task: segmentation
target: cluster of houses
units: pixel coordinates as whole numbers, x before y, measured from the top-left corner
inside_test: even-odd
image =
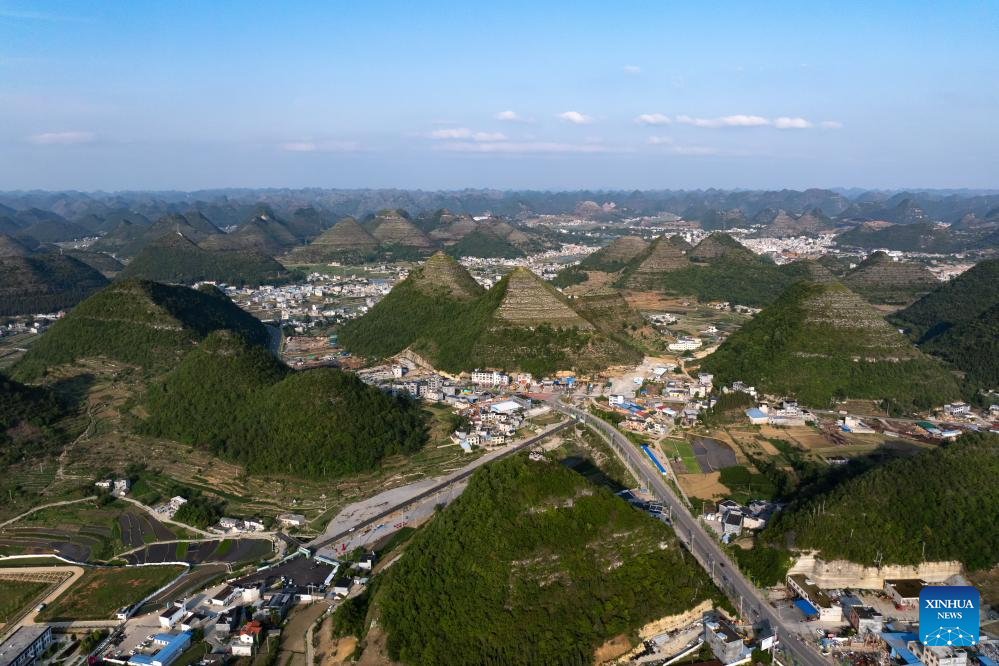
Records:
[[[757,499],[750,501],[746,507],[731,499],[725,499],[718,502],[716,511],[704,513],[703,518],[707,521],[719,524],[723,540],[727,543],[730,539],[741,535],[743,530],[750,531],[762,530],[782,508],[781,504],[769,500]]]
[[[514,396],[471,404],[459,412],[469,423],[469,427],[454,431],[451,436],[451,440],[465,451],[470,452],[476,447],[490,448],[502,446],[514,440],[517,430],[523,425],[525,409],[530,408],[530,400]]]
[[[210,527],[209,530],[222,534],[227,534],[251,532],[262,532],[266,530],[265,524],[258,518],[244,518],[222,517],[215,526]]]
[[[710,396],[713,385],[713,376],[703,372],[695,379],[679,376],[670,377],[668,366],[657,366],[653,371],[652,376],[645,380],[646,387],[640,389],[637,396],[630,398],[620,394],[611,394],[608,398],[608,403],[612,410],[625,416],[619,425],[629,431],[659,435],[667,434],[678,424],[690,426],[696,423],[702,411],[711,408],[717,400]]]
[[[45,331],[51,324],[65,316],[65,311],[59,311],[59,312],[47,314],[39,314],[13,318],[0,326],[0,338],[8,336],[22,335],[27,334],[32,335],[36,335]]]
[[[802,426],[815,421],[814,415],[799,405],[796,401],[788,400],[782,400],[773,405],[763,401],[755,407],[747,409],[745,413],[751,424],[758,425],[768,425],[782,427]]]

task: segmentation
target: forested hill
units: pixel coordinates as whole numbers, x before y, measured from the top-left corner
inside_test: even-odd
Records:
[[[50,313],[74,306],[107,284],[105,277],[88,265],[70,256],[60,253],[33,253],[0,234],[0,315],[12,315]]]
[[[684,558],[671,530],[578,474],[552,462],[533,462],[519,456],[479,468],[464,493],[415,536],[402,559],[389,570],[373,601],[380,625],[387,631],[390,657],[411,664],[592,664],[596,647],[619,633],[632,636],[641,625],[660,617],[685,611],[717,593],[702,570],[688,557]]]
[[[39,378],[50,368],[85,358],[104,357],[152,371],[162,371],[174,366],[197,342],[216,329],[231,329],[255,344],[266,345],[269,338],[267,330],[258,320],[239,308],[216,288],[208,286],[197,289],[132,279],[112,284],[84,301],[42,335],[14,367],[13,374],[18,379]]]
[[[405,397],[395,397],[363,383],[355,374],[328,368],[291,372],[264,347],[253,345],[229,331],[218,331],[208,336],[175,370],[150,388],[143,402],[149,415],[140,427],[141,431],[210,450],[214,455],[243,464],[250,473],[279,474],[328,479],[373,469],[387,455],[416,453],[426,441],[426,420],[418,404]]]
[[[0,471],[12,463],[22,461],[28,456],[38,457],[55,449],[64,437],[57,424],[65,414],[65,406],[46,388],[26,386],[0,374]]]
[[[833,398],[853,398],[883,400],[894,410],[901,411],[938,406],[959,396],[956,380],[943,365],[919,352],[871,306],[841,284],[798,282],[773,303],[728,338],[701,366],[704,370],[715,374],[717,383],[725,384],[738,380],[754,384],[769,393],[794,396],[811,406],[826,407]]]
[[[999,530],[995,529],[999,503],[999,437],[988,434],[969,434],[952,443],[909,457],[899,458],[865,473],[806,503],[789,507],[763,534],[768,541],[782,546],[787,535],[792,535],[797,549],[818,549],[825,560],[844,559],[868,565],[875,564],[880,553],[885,564],[916,564],[922,561],[925,543],[925,561],[958,560],[972,571],[991,568],[999,562]]]

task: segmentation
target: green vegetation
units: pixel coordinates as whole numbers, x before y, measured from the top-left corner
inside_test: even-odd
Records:
[[[927,293],[940,284],[934,275],[923,265],[917,263],[895,261],[884,252],[874,252],[854,269],[845,275],[843,279],[844,284],[870,302],[892,304],[908,304],[913,302],[917,297]]]
[[[5,624],[16,618],[20,613],[49,587],[50,583],[8,579],[0,579],[0,623]]]
[[[387,633],[390,658],[414,664],[502,663],[506,664],[591,663],[595,649],[608,638],[622,633],[629,635],[651,619],[683,611],[718,594],[701,570],[682,553],[670,529],[559,464],[530,462],[522,455],[479,469],[462,495],[416,535],[405,556],[389,570],[374,600]]]
[[[737,421],[742,421],[745,417],[744,413],[746,409],[753,407],[756,403],[754,399],[750,394],[739,391],[719,394],[717,401],[713,407],[701,413],[700,418],[708,426],[715,427],[721,424]]]
[[[0,255],[0,316],[57,312],[74,306],[107,284],[107,279],[100,273],[88,265],[72,257],[58,253],[46,254],[28,254],[8,256]]]
[[[56,452],[65,439],[65,434],[58,424],[66,413],[66,407],[46,388],[28,386],[7,378],[0,373],[0,471],[12,464]]]
[[[783,545],[787,535],[793,535],[795,548],[820,550],[825,559],[845,559],[867,565],[874,565],[881,554],[883,564],[916,564],[925,561],[959,560],[971,571],[987,569],[999,563],[999,532],[995,528],[995,507],[999,505],[999,484],[994,483],[999,471],[999,437],[988,434],[968,434],[951,444],[877,466],[822,493],[791,504],[763,533],[763,538],[773,545]]]
[[[745,257],[741,256],[721,257],[709,263],[698,263],[664,274],[660,287],[664,292],[695,297],[701,301],[720,301],[755,307],[763,306],[772,302],[778,294],[794,282],[794,278],[770,261],[755,257]]]
[[[459,271],[470,281],[470,276],[458,265],[447,278],[448,282],[435,289],[427,289],[424,270],[416,271],[400,283],[365,316],[351,321],[341,331],[339,341],[344,348],[364,356],[382,358],[394,355],[408,347],[431,361],[436,367],[452,372],[482,367],[498,367],[523,370],[541,375],[568,368],[595,369],[616,362],[633,362],[640,358],[640,353],[616,340],[587,328],[590,324],[566,305],[565,309],[583,326],[561,326],[543,319],[521,325],[502,320],[497,314],[506,298],[520,298],[521,294],[508,291],[511,275],[505,277],[486,293],[478,293],[457,283]],[[554,294],[544,294],[545,298],[557,302],[561,297]],[[538,307],[543,318],[550,312],[546,307]]]
[[[962,244],[948,230],[940,228],[929,222],[920,222],[911,224],[898,224],[880,228],[873,228],[866,225],[857,226],[837,236],[836,240],[837,244],[868,249],[876,249],[880,248],[908,252],[946,253],[958,250]]]
[[[260,252],[252,250],[206,250],[179,234],[170,234],[146,245],[121,273],[121,279],[136,278],[161,282],[189,284],[202,281],[214,281],[237,285],[279,284],[290,280],[292,276],[282,265],[272,258]]]
[[[335,639],[347,636],[353,636],[359,639],[363,639],[367,632],[368,625],[367,618],[374,592],[382,578],[377,578],[358,595],[344,600],[334,613],[332,617],[331,627],[332,637]]]
[[[587,281],[588,277],[586,270],[578,265],[568,266],[560,271],[551,281],[553,285],[562,289],[575,285],[583,283]]]
[[[15,379],[39,378],[50,368],[83,358],[103,356],[125,364],[133,364],[150,371],[161,371],[173,367],[196,343],[214,330],[227,329],[237,332],[253,343],[265,345],[270,337],[259,321],[239,308],[214,287],[203,287],[198,290],[138,280],[127,280],[113,284],[89,298],[44,333],[13,369]]]
[[[941,357],[965,374],[965,394],[973,399],[979,390],[999,387],[999,344],[996,332],[999,321],[999,259],[981,261],[971,269],[939,287],[907,308],[890,316],[891,321],[906,330],[907,334],[926,352]]]
[[[206,496],[199,491],[192,491],[185,487],[179,487],[174,491],[188,499],[174,515],[173,520],[185,524],[204,529],[217,523],[223,515],[224,509],[224,502]]]
[[[730,498],[744,504],[753,499],[772,499],[776,493],[773,485],[765,475],[754,472],[742,466],[723,467],[720,471],[719,482],[727,487],[730,491]]]
[[[786,550],[762,544],[757,544],[751,549],[746,549],[735,547],[731,549],[735,559],[742,571],[751,577],[758,586],[770,587],[782,584],[786,579],[787,573],[792,563],[793,558],[790,552]]]
[[[488,258],[515,258],[525,256],[522,251],[507,241],[480,228],[478,228],[445,249],[447,253],[455,257],[462,257],[466,256]]]
[[[315,478],[334,478],[375,468],[386,455],[415,453],[426,442],[426,420],[417,403],[403,396],[395,397],[363,383],[355,374],[327,368],[293,372],[274,358],[265,348],[249,344],[232,333],[220,332],[209,336],[160,382],[151,386],[143,401],[150,416],[137,427],[143,432],[202,447],[225,459],[244,464],[250,473],[279,473]]]
[[[812,406],[828,406],[833,399],[848,398],[881,400],[895,412],[940,405],[955,398],[959,392],[954,378],[937,362],[921,354],[874,310],[842,285],[801,283],[792,286],[775,302],[733,334],[701,364],[704,371],[714,373],[716,382],[723,385],[739,379],[771,393],[794,396]]]
[[[148,566],[140,567],[90,568],[68,589],[39,614],[38,619],[46,622],[82,620],[98,620],[111,618],[119,608],[133,604],[162,587],[179,575],[183,568],[179,566]]]

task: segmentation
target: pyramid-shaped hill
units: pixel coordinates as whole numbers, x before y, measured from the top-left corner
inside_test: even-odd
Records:
[[[999,304],[999,259],[989,259],[978,263],[970,269],[938,287],[905,309],[891,315],[892,321],[905,329],[910,338],[921,344],[931,341],[953,327],[975,319],[991,308]]]
[[[195,289],[132,279],[114,283],[86,299],[42,335],[14,367],[14,376],[23,379],[37,378],[52,368],[83,359],[101,357],[156,373],[171,368],[202,339],[214,330],[230,329],[255,344],[266,345],[270,336],[261,322],[238,307],[216,288],[208,286]]]
[[[106,285],[107,281],[103,275],[86,264],[72,257],[59,252],[33,253],[22,250],[22,244],[6,243],[0,236],[0,244],[7,254],[0,254],[0,315],[23,315],[55,312],[72,307]]]
[[[617,238],[606,246],[594,252],[580,262],[579,267],[585,270],[589,270],[605,272],[615,272],[623,268],[629,262],[648,250],[650,244],[638,236],[626,236]]]
[[[366,225],[373,237],[385,246],[399,246],[423,250],[428,250],[434,247],[433,241],[398,211],[382,211]]]
[[[702,262],[708,262],[723,258],[750,258],[754,256],[752,252],[728,234],[720,232],[715,232],[702,239],[693,249],[688,252],[688,256],[691,261]]]
[[[440,218],[439,226],[430,231],[429,235],[432,239],[443,242],[454,242],[458,241],[479,229],[479,225],[469,215],[456,215],[448,213],[443,213]]]
[[[689,266],[689,261],[686,255],[688,244],[679,236],[661,236],[654,241],[643,254],[632,259],[634,266],[626,269],[624,274],[619,282],[623,287],[636,290],[655,289],[659,286],[664,275],[674,271],[680,270]]]
[[[200,247],[181,234],[175,233],[159,238],[146,245],[121,273],[121,279],[134,278],[170,283],[189,284],[203,281],[222,282],[227,284],[256,286],[265,283],[275,284],[287,281],[291,276],[281,264],[269,256],[255,250],[211,250]]]
[[[349,216],[340,220],[313,240],[310,244],[294,248],[288,257],[291,262],[312,263],[336,261],[362,261],[373,256],[380,243],[354,219]]]
[[[502,288],[503,295],[495,314],[495,319],[504,325],[508,325],[531,328],[544,325],[554,328],[569,328],[590,329],[594,326],[574,310],[566,297],[531,271],[525,268],[517,267],[496,286]]]
[[[941,283],[926,267],[919,263],[894,260],[884,252],[875,252],[844,277],[842,282],[872,303],[908,305],[933,289]]]
[[[645,325],[643,317],[628,304],[619,291],[608,287],[602,287],[576,297],[571,300],[574,309],[594,325],[597,329],[609,334],[619,334],[629,327],[639,328]]]
[[[64,253],[84,263],[93,268],[109,279],[118,275],[124,267],[123,264],[108,254],[79,249],[73,249],[71,250],[65,250]]]
[[[576,311],[567,298],[526,269],[515,269],[485,293],[473,287],[472,277],[455,261],[439,252],[427,265],[413,272],[365,315],[348,323],[340,332],[340,342],[347,349],[360,355],[376,358],[390,357],[408,348],[424,357],[437,368],[451,372],[472,370],[478,367],[496,367],[546,374],[562,369],[595,370],[614,364],[640,361],[641,354],[627,345],[597,331],[593,323]],[[469,298],[474,291],[480,294]]]
[[[841,280],[826,265],[814,260],[805,259],[788,264],[782,267],[782,271],[791,278],[804,280],[818,284],[827,284],[839,282]]]
[[[922,354],[869,304],[843,285],[799,282],[790,287],[774,302],[727,339],[702,365],[705,371],[714,373],[717,381],[725,384],[738,380],[753,384],[770,394],[793,396],[811,406],[826,407],[832,399],[845,398],[883,400],[890,409],[904,411],[940,405],[960,395],[955,379],[940,363]]]
[[[200,243],[213,236],[223,236],[222,232],[203,216],[198,213],[189,221],[185,216],[178,214],[170,214],[162,217],[146,228],[132,223],[122,222],[111,235],[115,237],[117,247],[106,245],[103,241],[109,240],[107,236],[94,244],[93,249],[111,253],[125,257],[134,257],[148,244],[158,239],[171,234],[181,234],[196,243]],[[119,238],[119,229],[122,233]]]
[[[91,245],[90,249],[97,252],[104,252],[112,254],[121,254],[124,249],[142,238],[149,225],[140,225],[128,220],[122,220],[111,230]]]
[[[212,235],[200,242],[205,249],[214,250],[238,250],[259,252],[273,257],[281,254],[298,244],[298,239],[283,221],[264,211],[242,225],[233,233]]]
[[[463,236],[457,241],[447,246],[447,252],[453,256],[458,257],[503,258],[509,259],[523,257],[525,253],[515,245],[496,233],[493,229],[485,225],[479,225],[472,232]]]

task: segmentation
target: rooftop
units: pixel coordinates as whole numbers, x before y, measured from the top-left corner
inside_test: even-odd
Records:
[[[927,586],[926,582],[920,579],[896,579],[885,581],[886,586],[893,588],[902,598],[918,598],[923,588]]]
[[[21,627],[14,632],[9,639],[0,644],[0,665],[6,666],[11,663],[25,650],[43,635],[46,631],[50,631],[49,627],[42,625],[35,626],[25,626]]]

